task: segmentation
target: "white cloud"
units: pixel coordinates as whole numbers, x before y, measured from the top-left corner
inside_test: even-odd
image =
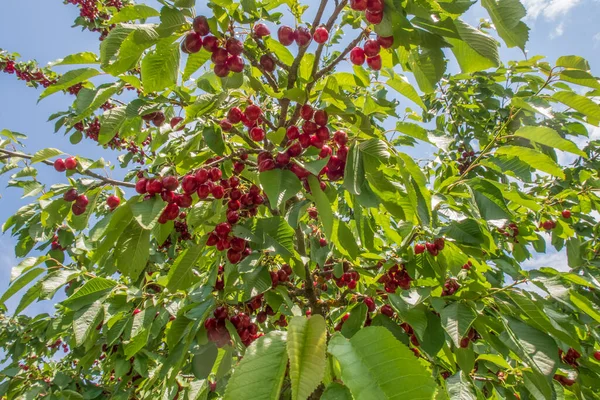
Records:
[[[536,19],[541,16],[542,16],[549,20],[554,20],[559,17],[565,15],[570,10],[581,2],[581,0],[524,0],[523,2],[528,12],[528,19]]]
[[[550,37],[553,38],[559,37],[563,35],[564,31],[564,22],[561,22],[556,26],[555,31],[550,34]]]
[[[539,269],[543,267],[550,267],[562,272],[566,272],[570,270],[568,264],[566,250],[563,249],[561,252],[556,253],[551,253],[540,255],[535,255],[533,258],[522,263],[522,267],[527,270]]]

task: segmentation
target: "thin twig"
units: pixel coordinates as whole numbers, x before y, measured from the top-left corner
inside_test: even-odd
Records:
[[[279,92],[279,87],[273,76],[262,67],[259,62],[255,59],[246,51],[242,52],[255,68],[259,69],[269,84],[273,89],[275,92]]]
[[[107,177],[104,177],[90,170],[82,171],[77,170],[78,174],[89,176],[97,179],[107,184],[111,185],[127,187],[131,188],[135,188],[135,183],[126,182],[112,179]],[[12,157],[20,158],[28,160],[32,160],[33,156],[28,154],[18,152],[14,152],[4,149],[0,149],[0,153],[8,155]],[[53,166],[53,162],[46,160],[42,160],[41,162],[49,166]]]

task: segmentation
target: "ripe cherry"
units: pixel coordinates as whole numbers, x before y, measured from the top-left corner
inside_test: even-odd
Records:
[[[270,31],[268,27],[263,23],[259,23],[254,26],[253,30],[255,35],[260,38],[270,35]]]
[[[368,22],[376,25],[380,23],[382,23],[381,22],[383,18],[383,13],[381,12],[372,12],[368,10],[365,13],[365,17]]]
[[[295,40],[298,46],[303,47],[309,44],[311,40],[311,34],[307,27],[298,27],[296,31]]]
[[[230,248],[227,253],[227,257],[228,259],[231,264],[236,264],[240,261],[242,257],[242,253],[241,252],[237,252],[234,250]]]
[[[288,153],[278,153],[275,160],[278,166],[283,166],[287,165],[290,161],[290,157]]]
[[[340,146],[341,146],[345,145],[348,141],[348,137],[346,132],[344,131],[339,130],[334,133],[334,141]]]
[[[421,254],[425,252],[426,248],[426,247],[424,244],[418,243],[416,245],[415,243],[414,250],[415,254]]]
[[[370,39],[365,42],[365,43],[363,48],[364,52],[367,57],[373,57],[379,54],[380,50],[380,44],[378,40]]]
[[[171,128],[175,129],[184,119],[185,118],[179,117],[173,117],[170,122],[170,124]]]
[[[229,120],[225,119],[224,119],[219,122],[219,125],[224,132],[229,132],[233,127],[233,126]]]
[[[350,55],[350,61],[355,65],[363,65],[366,59],[365,53],[363,49],[359,47],[355,47],[351,50]]]
[[[256,127],[251,129],[249,134],[252,139],[253,140],[258,142],[263,140],[265,136],[265,132],[262,128],[258,127]]]
[[[63,198],[65,201],[72,202],[76,200],[79,195],[77,190],[75,188],[71,188],[65,192],[63,196]]]
[[[324,144],[323,142],[318,136],[314,135],[310,137],[310,144],[314,147],[320,149],[322,148]]]
[[[320,44],[324,43],[328,40],[329,36],[329,34],[328,30],[324,27],[318,27],[315,31],[313,37],[313,38],[316,42]]]
[[[328,121],[328,113],[324,110],[317,110],[314,114],[314,121],[317,125],[322,126],[323,126],[327,125]]]
[[[310,134],[306,133],[304,133],[299,136],[299,142],[302,147],[303,148],[307,148],[310,146],[311,142],[311,138]]]
[[[212,53],[211,60],[212,62],[217,65],[221,65],[225,64],[229,56],[229,55],[226,49],[221,47],[219,47]]]
[[[118,207],[120,203],[120,199],[116,196],[114,195],[112,195],[108,197],[106,202],[107,204],[111,210],[114,209]]]
[[[215,65],[214,70],[215,75],[222,78],[228,76],[229,72],[230,72],[229,68],[226,64],[223,64],[219,65]]]
[[[364,11],[366,10],[368,5],[368,1],[366,0],[350,0],[350,6],[353,10],[360,11]]]
[[[291,157],[296,157],[300,155],[302,153],[303,149],[302,145],[297,141],[293,143],[292,144],[288,149],[287,152],[290,156]]]
[[[215,199],[220,199],[224,197],[224,195],[225,191],[223,187],[219,185],[217,185],[212,188],[211,193]]]
[[[152,179],[147,181],[146,188],[147,193],[151,195],[157,194],[161,192],[163,188],[162,185],[161,181],[157,179]]]
[[[386,304],[387,305],[383,305],[380,309],[380,312],[384,315],[385,315],[391,318],[392,317],[393,317],[394,312],[391,306]]]
[[[89,201],[86,195],[79,195],[75,200],[75,205],[82,208],[86,208],[89,203]]]
[[[281,26],[278,30],[278,38],[279,42],[285,46],[289,46],[290,45],[294,42],[295,38],[295,30],[292,28],[288,26]]]
[[[312,134],[316,132],[318,128],[318,125],[312,121],[305,121],[302,126],[303,133],[310,134]]]
[[[376,13],[381,12],[384,10],[384,4],[383,0],[368,0],[367,3],[367,9],[368,11]]]
[[[596,360],[600,361],[600,351],[595,351],[593,354],[593,356]]]
[[[326,239],[324,238],[320,238],[319,243],[320,246],[323,247],[327,246],[328,243]]]
[[[569,210],[563,210],[562,213],[562,217],[566,219],[570,219],[571,217],[571,211]]]
[[[301,118],[307,121],[311,120],[313,116],[314,112],[314,110],[312,106],[308,104],[304,104],[301,108],[300,113]]]
[[[53,165],[56,171],[60,172],[64,172],[66,169],[65,161],[64,160],[59,158],[60,159],[55,160],[54,164]]]
[[[206,50],[212,53],[212,52],[216,51],[219,47],[217,38],[213,36],[206,36],[203,40],[203,45]]]
[[[392,47],[394,42],[394,38],[393,36],[385,37],[378,36],[378,41],[382,48],[388,49]]]
[[[136,183],[135,189],[137,193],[141,194],[145,194],[147,192],[146,190],[147,180],[144,178],[140,178]]]
[[[182,46],[182,50],[186,53],[190,54],[199,52],[201,50],[203,42],[201,37],[198,33],[194,32],[189,32],[185,37]]]
[[[551,220],[546,220],[548,221],[544,221],[542,225],[545,230],[552,230],[556,227],[556,223],[555,222]]]
[[[140,313],[142,311],[138,308],[136,308],[135,310],[134,308],[133,315],[136,315]]]
[[[267,54],[265,54],[260,57],[259,64],[263,67],[265,71],[269,72],[273,72],[274,71],[276,66],[275,62],[271,56]]]
[[[444,249],[445,245],[445,240],[442,236],[442,238],[437,238],[434,240],[434,244],[436,248],[440,251]]]
[[[228,223],[221,223],[215,226],[215,232],[220,238],[224,238],[228,236],[228,235],[231,231],[231,225]]]
[[[185,175],[182,181],[182,188],[184,192],[185,193],[190,194],[196,191],[198,186],[198,183],[196,177],[192,175]]]
[[[382,62],[381,57],[380,55],[377,55],[374,57],[367,58],[367,63],[370,68],[374,70],[380,70],[382,66]]]
[[[227,66],[229,70],[235,73],[239,73],[243,71],[244,67],[244,61],[241,57],[236,55],[231,55],[233,56],[229,56],[226,62],[226,66]]]
[[[159,127],[161,126],[165,123],[166,119],[166,116],[161,112],[157,112],[152,120],[153,125],[157,126],[155,127]]]
[[[75,170],[77,166],[77,162],[76,158],[72,157],[70,157],[65,160],[65,166],[67,170]]]
[[[254,104],[250,104],[246,109],[244,113],[247,118],[252,121],[255,121],[259,119],[262,114],[262,111],[259,106],[258,106]]]
[[[222,177],[222,172],[219,168],[215,167],[212,167],[209,172],[209,176],[210,180],[214,182],[219,181]]]
[[[238,55],[242,54],[243,50],[243,44],[239,39],[232,37],[227,40],[225,47],[228,52],[232,55],[238,56]]]
[[[286,135],[289,140],[294,140],[298,138],[300,134],[298,127],[291,125],[293,126],[288,127],[286,131]]]
[[[178,206],[182,208],[187,208],[191,206],[193,202],[193,200],[191,196],[187,194],[181,194],[176,197],[175,201]],[[182,217],[180,214],[180,218],[184,218],[186,217]]]
[[[320,159],[321,158],[324,158],[329,156],[332,154],[332,150],[330,146],[326,145],[323,145],[319,154]]]
[[[175,191],[178,187],[179,183],[176,177],[174,176],[167,176],[162,179],[162,184],[165,189],[171,191]]]
[[[193,30],[197,33],[202,36],[207,36],[210,31],[210,30],[207,18],[204,16],[197,16],[193,21]]]
[[[236,124],[240,122],[242,120],[243,114],[241,110],[237,107],[233,107],[228,111],[227,118],[232,124]]]
[[[71,208],[74,215],[78,216],[83,214],[86,210],[86,208],[80,207],[77,204],[73,203]]]
[[[376,305],[374,301],[371,297],[365,297],[364,302],[364,303],[367,307],[369,312],[374,312],[376,309]]]

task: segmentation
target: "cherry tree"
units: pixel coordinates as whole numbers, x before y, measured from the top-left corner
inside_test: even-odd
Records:
[[[12,269],[10,286],[0,299],[0,344],[5,360],[0,376],[0,397],[8,399],[213,399],[590,399],[600,396],[600,223],[600,142],[587,139],[590,128],[600,123],[599,84],[585,59],[568,55],[550,63],[540,55],[503,63],[498,53],[501,47],[525,49],[530,30],[522,20],[527,12],[519,0],[320,0],[304,4],[297,0],[210,0],[205,15],[197,15],[195,0],[161,0],[162,9],[122,0],[66,0],[81,12],[74,25],[99,34],[99,51],[71,54],[45,67],[0,50],[0,70],[40,90],[40,100],[59,95],[72,96],[72,106],[51,116],[57,133],[67,135],[72,144],[92,140],[111,162],[50,147],[28,154],[22,133],[0,130],[0,173],[11,176],[5,196],[25,195],[33,200],[2,223],[3,232],[14,237],[19,264]],[[526,271],[522,263],[551,248],[566,252],[569,271],[559,264]],[[56,299],[54,314],[24,315],[33,302]],[[490,17],[473,27],[462,16],[473,7],[483,7]],[[55,182],[42,182],[36,178],[38,169],[55,169]],[[7,299],[20,297],[15,311],[6,307]]]

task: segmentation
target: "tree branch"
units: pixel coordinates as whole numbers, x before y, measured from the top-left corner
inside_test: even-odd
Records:
[[[132,188],[135,188],[135,183],[126,182],[112,179],[98,174],[89,170],[84,171],[77,171],[79,174],[89,176],[97,179],[107,184]],[[25,159],[29,160],[33,158],[33,156],[24,153],[8,151],[10,150],[0,149],[0,153],[13,157]],[[40,161],[48,166],[53,166],[53,162],[46,160]]]
[[[242,52],[255,68],[259,69],[269,84],[273,89],[275,92],[279,92],[279,87],[273,76],[264,69],[257,60],[256,60],[246,51]]]
[[[362,40],[366,33],[366,31],[362,31],[357,38],[350,42],[348,46],[341,52],[339,56],[335,59],[328,65],[319,71],[313,76],[315,76],[314,80],[315,82],[326,74],[334,68],[338,63],[342,61],[353,48]]]

